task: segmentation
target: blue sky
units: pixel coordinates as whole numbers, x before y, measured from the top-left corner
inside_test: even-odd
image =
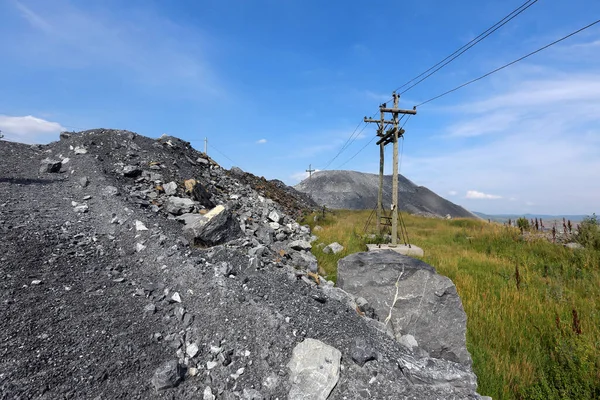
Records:
[[[379,103],[391,97],[391,91],[478,35],[524,1],[465,0],[458,2],[423,0],[411,2],[385,1],[378,2],[297,0],[185,1],[0,0],[0,128],[9,140],[44,143],[58,139],[58,131],[105,127],[127,129],[155,138],[166,132],[190,141],[200,150],[204,136],[209,139],[209,153],[226,168],[236,165],[255,174],[296,184],[310,164],[320,170],[338,151],[364,116],[376,113]],[[600,24],[567,41],[473,85],[422,107],[407,125],[400,173],[468,209],[491,213],[589,214],[600,209]],[[407,108],[482,74],[594,21],[600,13],[598,0],[557,1],[541,0],[441,71],[402,96],[400,106]],[[378,149],[374,142],[347,163],[374,135],[376,126],[370,126],[328,168],[378,172]],[[387,172],[391,172],[391,145],[387,152]]]

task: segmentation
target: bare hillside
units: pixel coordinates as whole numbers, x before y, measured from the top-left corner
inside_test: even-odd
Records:
[[[378,184],[379,180],[378,175],[353,171],[319,171],[310,178],[303,181],[294,187],[299,191],[310,194],[317,203],[335,209],[373,209],[377,203]],[[469,211],[441,197],[425,187],[418,186],[404,176],[399,175],[399,210],[417,214],[421,214],[433,216],[444,216],[449,215],[453,217],[479,218]],[[384,187],[383,191],[384,207],[389,207],[392,199],[392,176],[387,174],[384,178]]]

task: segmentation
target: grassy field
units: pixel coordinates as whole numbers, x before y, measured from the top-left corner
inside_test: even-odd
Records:
[[[423,260],[435,267],[438,272],[451,278],[457,287],[468,318],[467,344],[474,362],[474,369],[479,379],[478,393],[500,399],[600,399],[600,250],[571,250],[543,239],[528,241],[523,240],[518,229],[480,221],[462,219],[444,220],[404,215],[411,242],[425,249]],[[313,245],[313,253],[317,257],[322,274],[335,280],[337,261],[350,253],[366,250],[363,227],[371,211],[337,211],[316,222],[312,215],[303,221],[314,228],[317,224],[323,228],[314,232],[320,238]],[[336,241],[346,248],[339,255],[326,254],[316,245],[321,242],[327,244]]]

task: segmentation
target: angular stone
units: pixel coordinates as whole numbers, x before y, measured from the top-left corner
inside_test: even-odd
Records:
[[[89,185],[89,181],[88,177],[87,177],[83,176],[85,177],[80,178],[79,182],[80,186],[84,188],[88,186]]]
[[[174,303],[181,303],[181,298],[178,292],[174,292],[170,298],[170,301]]]
[[[366,362],[378,359],[377,358],[377,354],[375,351],[367,342],[364,337],[356,337],[350,349],[350,355],[353,361],[362,367]]]
[[[304,240],[294,240],[296,241],[292,241],[289,245],[289,247],[295,250],[311,250],[312,246],[311,244]]]
[[[74,148],[74,153],[78,155],[85,154],[87,154],[88,150],[84,147],[82,147],[78,146]]]
[[[142,170],[138,167],[133,165],[128,165],[123,168],[123,175],[126,177],[137,177],[141,175],[142,174]]]
[[[194,201],[188,198],[173,197],[169,197],[165,204],[165,208],[168,213],[175,215],[179,215],[184,213],[188,213],[192,211],[195,205]]]
[[[208,386],[204,389],[203,396],[203,400],[215,400],[216,398],[213,394],[211,389],[210,386]]]
[[[144,224],[144,223],[136,219],[135,224],[136,231],[148,231],[148,229]]]
[[[338,381],[341,356],[341,352],[333,347],[315,339],[307,338],[296,346],[293,351],[291,359],[287,365],[290,370],[290,382],[292,386],[288,395],[288,400],[303,400],[307,399],[322,400],[326,400]]]
[[[192,190],[192,197],[197,201],[203,206],[209,208],[213,208],[216,206],[214,202],[211,201],[211,195],[200,182],[196,182]]]
[[[241,237],[243,233],[237,221],[233,216],[230,211],[219,205],[197,220],[190,225],[185,226],[183,232],[185,237],[196,246],[205,247],[210,247],[228,242]]]
[[[188,179],[184,181],[185,192],[188,194],[191,194],[195,185],[197,184],[197,181],[194,179]]]
[[[460,363],[468,367],[473,363],[466,347],[466,316],[455,286],[449,278],[437,274],[433,267],[419,260],[387,250],[355,253],[338,261],[338,286],[351,294],[365,298],[382,320],[390,314],[389,321],[382,321],[393,328],[395,338],[399,341],[406,334],[412,335],[420,347],[426,351],[433,357]]]
[[[275,210],[274,210],[269,213],[268,217],[271,221],[279,224],[281,222],[282,218],[282,216]]]
[[[276,222],[270,222],[269,224],[270,228],[274,230],[278,230],[280,228],[280,224]]]
[[[43,172],[52,173],[58,173],[60,170],[62,165],[62,161],[58,160],[54,160],[47,158],[41,161],[40,169],[40,172],[45,173]]]
[[[157,391],[168,389],[177,386],[182,380],[185,373],[184,368],[179,364],[177,360],[172,360],[167,362],[160,367],[156,370],[152,379],[152,383]]]
[[[344,247],[338,243],[336,242],[334,242],[330,244],[323,248],[323,252],[327,254],[331,253],[336,254],[344,250]]]
[[[186,346],[186,354],[191,358],[195,357],[198,353],[199,352],[199,348],[197,344],[195,343],[191,343]]]
[[[177,190],[177,184],[174,182],[170,182],[163,185],[163,189],[164,189],[166,195],[171,196],[175,195]]]

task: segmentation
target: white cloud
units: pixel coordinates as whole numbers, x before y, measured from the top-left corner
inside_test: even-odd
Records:
[[[404,172],[415,181],[426,181],[439,175],[439,171],[452,171],[428,187],[437,192],[453,190],[473,192],[460,205],[488,213],[522,212],[528,209],[524,198],[534,205],[536,212],[552,214],[590,214],[597,211],[600,187],[589,184],[597,180],[600,167],[600,74],[574,71],[570,74],[545,72],[538,78],[526,75],[487,97],[480,97],[454,107],[454,111],[463,110],[445,132],[451,135],[437,148],[428,148],[428,155],[419,157],[405,155]],[[476,193],[510,193],[510,202],[477,202],[482,198],[489,198]],[[473,191],[476,186],[481,192]]]
[[[263,144],[267,143],[267,139],[263,139],[265,138],[259,140],[255,143],[259,144]]]
[[[457,195],[457,191],[453,190],[452,190],[447,193],[451,196],[455,196]]]
[[[29,115],[27,116],[14,116],[0,115],[0,128],[6,139],[24,143],[47,143],[53,140],[58,140],[58,134],[66,129],[58,123],[49,121]]]
[[[466,198],[469,199],[500,199],[503,197],[496,195],[488,194],[481,192],[473,190],[469,190],[466,194]]]

